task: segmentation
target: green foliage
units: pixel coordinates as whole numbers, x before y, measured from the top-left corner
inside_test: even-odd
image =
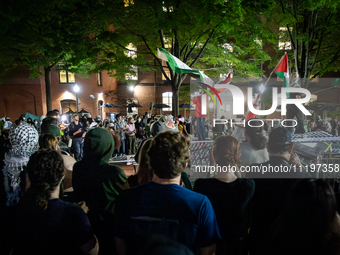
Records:
[[[327,114],[329,118],[336,118],[340,119],[340,109],[336,111],[329,111]]]
[[[289,56],[291,66],[302,80],[301,86],[307,88],[311,76],[321,76],[327,72],[340,70],[340,49],[340,35],[338,31],[340,28],[339,17],[339,1],[324,0],[320,1],[303,0],[299,1],[289,0],[272,0],[273,5],[263,12],[264,25],[270,30],[270,28],[277,39],[273,41],[273,45],[278,45],[279,39],[283,42],[291,42],[291,50],[287,49]],[[284,51],[279,50],[276,57],[272,60],[271,67],[275,66],[282,55]],[[279,31],[279,27],[286,27],[285,31]]]

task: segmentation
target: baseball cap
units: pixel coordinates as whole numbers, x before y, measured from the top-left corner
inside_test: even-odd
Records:
[[[291,133],[288,129],[281,127],[279,127],[272,130],[269,135],[269,139],[268,143],[274,145],[288,145],[292,143],[291,140]]]
[[[51,134],[56,137],[59,137],[61,135],[60,131],[58,127],[52,124],[51,124],[47,127],[46,132],[46,134]]]

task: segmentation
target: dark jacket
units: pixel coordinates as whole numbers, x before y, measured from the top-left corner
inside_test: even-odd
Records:
[[[256,251],[252,254],[265,254],[264,248],[269,246],[265,243],[269,238],[272,225],[280,213],[282,208],[285,203],[289,193],[292,188],[300,179],[288,178],[274,178],[279,177],[277,173],[268,173],[260,176],[261,178],[254,178],[256,188],[252,200],[253,208],[250,231],[251,243],[251,250],[256,249]],[[252,166],[260,167],[260,165],[265,166],[281,166],[290,167],[289,162],[284,157],[274,156],[270,156],[270,160],[261,164],[253,164]]]

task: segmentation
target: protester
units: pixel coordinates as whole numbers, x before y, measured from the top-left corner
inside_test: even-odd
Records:
[[[139,158],[137,170],[137,173],[128,177],[128,182],[130,187],[134,187],[151,181],[153,177],[153,171],[150,165],[148,156],[147,155],[147,150],[149,149],[152,142],[152,139],[148,139],[141,145],[141,149],[139,153]]]
[[[23,195],[26,185],[26,172],[25,170],[31,155],[34,153],[37,148],[39,133],[31,126],[27,124],[23,124],[9,130],[9,139],[11,146],[9,151],[5,153],[3,161],[0,161],[0,169],[2,169],[0,176],[0,242],[2,253],[6,250],[5,246],[8,246],[11,240],[9,235],[12,224],[16,206]]]
[[[263,128],[261,125],[261,120],[251,119],[246,122],[245,129],[246,142],[241,143],[241,164],[244,166],[248,166],[255,163],[261,163],[265,162],[269,160],[269,155],[266,146],[267,141],[263,133]]]
[[[55,125],[57,128],[58,124],[57,126],[58,123],[56,122],[58,122],[56,118],[48,117],[47,117],[43,119],[41,126],[41,133],[46,133],[49,126],[51,125]]]
[[[83,159],[75,164],[73,168],[72,184],[74,191],[74,196],[76,201],[85,201],[89,209],[88,217],[101,245],[101,253],[106,254],[112,254],[115,249],[113,240],[113,229],[110,228],[112,220],[112,215],[115,209],[115,203],[117,196],[125,189],[129,187],[123,170],[116,166],[107,164],[109,160],[112,156],[115,146],[112,134],[104,128],[97,127],[91,130],[86,134],[84,144],[84,155]]]
[[[331,124],[327,121],[326,120],[323,122],[322,131],[324,131],[328,133],[332,133],[332,129]]]
[[[332,132],[333,135],[338,136],[338,130],[339,126],[338,124],[338,120],[334,118],[332,118],[330,124],[331,124]]]
[[[323,126],[323,121],[321,117],[321,116],[318,115],[318,118],[316,122],[315,121],[316,126],[315,130],[318,131],[322,130]]]
[[[178,117],[179,125],[178,123],[178,128],[179,132],[183,133],[185,136],[189,137],[189,134],[188,134],[186,126],[184,122],[185,122],[185,118],[180,115]]]
[[[12,122],[10,121],[10,117],[6,117],[6,119],[5,123],[4,128],[10,128],[12,126]]]
[[[151,166],[154,171],[153,181],[125,191],[118,197],[115,210],[115,232],[118,254],[136,254],[140,249],[153,234],[160,234],[157,228],[165,235],[169,237],[175,237],[176,240],[194,250],[198,247],[200,250],[200,254],[214,254],[215,248],[215,244],[220,238],[219,232],[214,212],[210,202],[206,196],[196,193],[180,186],[180,174],[186,167],[189,160],[189,149],[190,141],[179,133],[169,131],[165,131],[154,137],[151,147],[148,151]],[[167,227],[175,227],[171,233]],[[151,226],[150,233],[146,230]],[[141,231],[137,232],[138,227]],[[142,228],[143,224],[146,228]]]
[[[306,179],[298,183],[290,192],[288,200],[274,225],[271,241],[270,250],[269,254],[286,255],[286,254],[295,255],[324,255],[322,254],[332,255],[339,254],[340,250],[340,217],[337,211],[336,201],[334,192],[330,186],[323,180],[319,179],[315,180],[311,179]]]
[[[247,249],[246,240],[247,234],[250,224],[250,207],[249,202],[254,193],[255,184],[252,179],[246,179],[238,178],[236,174],[240,160],[241,151],[239,142],[234,138],[230,136],[219,136],[215,141],[213,148],[213,156],[216,163],[215,167],[220,166],[221,170],[224,166],[230,170],[224,171],[219,171],[214,178],[196,180],[194,187],[194,191],[206,195],[211,202],[215,212],[222,239],[217,244],[217,255],[222,254],[247,254]],[[235,172],[232,169],[235,168]]]
[[[206,115],[202,114],[201,109],[202,111],[202,96],[204,93],[205,92],[201,89],[198,90],[200,96],[198,96],[193,99],[192,104],[195,104],[195,108],[197,120],[197,124],[195,126],[196,131],[198,136],[198,140],[200,141],[204,141],[205,139],[204,127],[205,123]],[[208,96],[207,98],[206,107],[208,103]]]
[[[11,148],[10,152],[5,154],[4,166],[2,170],[3,174],[2,176],[5,190],[2,194],[6,194],[7,199],[6,204],[8,206],[12,206],[16,205],[19,201],[21,196],[22,188],[25,185],[24,168],[27,164],[31,155],[32,155],[37,148],[38,140],[39,136],[36,130],[32,126],[27,124],[24,124],[10,130],[9,139],[11,144]],[[20,184],[22,185],[20,188]]]
[[[303,114],[301,110],[294,104],[288,104],[287,107],[287,119],[294,119],[295,116],[296,118],[297,125],[295,128],[295,132],[293,127],[289,127],[288,129],[293,133],[300,134],[304,134],[305,132],[303,120]],[[290,93],[290,99],[301,99],[301,93]],[[293,126],[293,121],[287,121],[287,124],[285,125],[292,126]]]
[[[308,128],[308,132],[311,132],[315,130],[316,128],[315,121],[312,119],[311,119],[308,124],[307,126]]]
[[[137,160],[138,164],[137,173],[128,177],[128,182],[130,187],[134,187],[148,182],[152,181],[154,173],[149,161],[150,161],[150,156],[147,155],[147,152],[150,147],[152,142],[152,138],[148,139],[146,139],[144,143],[140,145],[141,149],[140,148],[139,156]],[[187,174],[185,171],[181,172],[181,176],[180,185],[189,189],[192,190],[192,187]]]
[[[76,160],[79,161],[83,158],[83,152],[84,138],[86,134],[84,126],[80,121],[79,123],[79,118],[78,114],[76,114],[73,116],[73,120],[74,120],[69,126],[69,136],[71,137],[72,141],[72,145]]]
[[[124,121],[122,117],[122,115],[118,114],[116,116],[116,123],[115,121],[114,126],[115,132],[119,135],[121,143],[120,147],[118,149],[118,153],[121,153],[119,154],[124,155],[126,153],[125,146],[126,140],[125,129],[126,127]]]
[[[127,153],[129,155],[133,155],[135,154],[136,142],[136,131],[134,122],[134,118],[130,117],[126,126],[125,134],[127,135],[127,146],[128,144]]]
[[[73,191],[72,186],[72,175],[73,167],[76,162],[76,160],[72,157],[67,155],[63,155],[60,149],[59,144],[60,134],[59,137],[56,133],[55,135],[48,133],[40,136],[39,141],[40,149],[52,149],[58,152],[60,155],[62,157],[65,169],[65,174],[64,178],[62,182],[63,186],[63,190],[64,192],[68,192]]]
[[[63,201],[59,199],[59,193],[60,185],[65,173],[62,157],[56,151],[49,149],[43,149],[32,156],[27,166],[28,182],[28,189],[23,199],[19,205],[14,226],[14,234],[12,240],[14,244],[13,254],[74,254],[89,254],[93,255],[98,254],[98,250],[99,246],[90,224],[82,208],[78,206]]]
[[[135,122],[136,134],[136,138],[140,139],[144,139],[145,135],[145,125],[141,118],[139,116],[136,123]]]
[[[255,192],[252,200],[253,206],[250,234],[251,239],[251,254],[263,254],[267,252],[269,239],[272,225],[274,221],[278,216],[286,200],[290,190],[299,179],[307,176],[298,173],[280,172],[275,172],[273,171],[264,173],[260,172],[252,173],[247,173],[247,177],[254,177],[255,185]],[[267,147],[270,159],[266,162],[250,165],[259,169],[265,167],[276,167],[274,166],[284,167],[289,169],[293,165],[298,166],[298,170],[301,164],[300,160],[293,151],[294,144],[291,141],[291,133],[288,129],[280,127],[273,129],[269,135]]]

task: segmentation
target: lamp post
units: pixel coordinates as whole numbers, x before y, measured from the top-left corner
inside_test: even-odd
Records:
[[[75,83],[74,90],[74,91],[76,95],[76,100],[77,114],[79,111],[79,105],[78,100],[79,102],[78,97],[78,93],[80,89],[78,85],[76,84]]]

